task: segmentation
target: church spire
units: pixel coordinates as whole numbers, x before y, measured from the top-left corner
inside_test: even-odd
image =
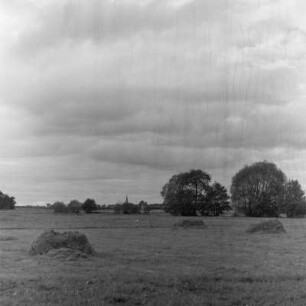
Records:
[[[128,203],[128,196],[126,194],[126,198],[125,203]]]

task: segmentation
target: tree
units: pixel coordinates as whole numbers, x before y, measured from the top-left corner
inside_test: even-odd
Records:
[[[150,208],[147,202],[146,202],[142,200],[141,200],[138,205],[138,209],[141,214],[148,214],[150,212]]]
[[[283,204],[284,195],[286,183],[286,175],[279,169],[278,169],[274,163],[265,161],[261,162],[256,162],[250,166],[246,166],[236,173],[232,180],[231,189],[232,201],[239,212],[243,212],[246,216],[261,217],[265,216],[272,217],[277,217],[281,211],[281,208]]]
[[[14,209],[16,203],[15,198],[3,193],[0,190],[0,209]]]
[[[90,213],[97,209],[97,205],[94,199],[91,199],[89,198],[83,203],[82,208],[86,213]]]
[[[164,207],[165,211],[175,215],[192,216],[196,216],[198,213],[205,214],[211,204],[212,197],[216,191],[220,192],[220,190],[215,188],[221,186],[220,184],[214,187],[210,186],[210,175],[201,170],[198,169],[172,176],[167,184],[165,184],[162,189],[161,194],[164,199]],[[223,187],[225,191],[227,192],[225,188]]]
[[[82,206],[82,205],[79,201],[75,200],[71,200],[68,205],[67,208],[69,212],[74,213],[78,213],[76,214],[80,213]]]
[[[206,205],[202,205],[203,209],[201,210],[201,214],[204,215],[208,215],[212,214],[216,216],[218,216],[224,212],[225,211],[231,210],[231,207],[229,201],[230,197],[229,196],[226,188],[219,183],[218,182],[214,182],[214,183],[210,188],[207,194],[207,196]]]
[[[118,214],[138,214],[139,212],[139,206],[135,204],[127,202],[126,202],[122,204],[116,204],[114,210],[115,213]]]
[[[58,202],[55,202],[52,206],[55,214],[56,213],[67,213],[68,211],[67,206],[62,202],[56,201]]]
[[[283,212],[286,213],[287,217],[305,217],[306,213],[306,206],[305,193],[302,189],[300,184],[299,184],[298,180],[291,180],[286,184],[285,191],[285,192],[283,204]]]

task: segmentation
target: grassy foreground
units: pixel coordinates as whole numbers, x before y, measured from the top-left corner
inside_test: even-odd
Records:
[[[202,229],[173,229],[175,218],[165,215],[137,216],[126,216],[95,214],[91,215],[54,215],[50,210],[18,208],[14,211],[0,211],[0,305],[176,305],[306,305],[306,219],[281,219],[288,234],[269,235],[244,233],[249,225],[260,222],[260,219],[212,217],[203,219],[208,228]],[[78,230],[86,235],[94,248],[98,253],[96,257],[69,260],[52,258],[45,256],[30,257],[27,252],[32,242],[44,229],[52,228],[59,231]]]

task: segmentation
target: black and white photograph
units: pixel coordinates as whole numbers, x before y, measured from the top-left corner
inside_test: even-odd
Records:
[[[306,306],[306,2],[301,0],[0,0],[0,306],[7,306],[229,306]]]

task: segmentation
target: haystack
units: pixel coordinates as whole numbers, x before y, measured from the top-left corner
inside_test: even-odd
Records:
[[[76,231],[72,232],[67,232],[61,233],[50,230],[43,233],[35,240],[33,242],[29,251],[29,255],[36,255],[49,254],[53,257],[60,252],[69,253],[75,251],[86,254],[94,254],[94,251],[92,247],[89,243],[86,235],[80,233]]]
[[[48,257],[59,259],[76,260],[82,258],[88,258],[89,256],[90,255],[74,249],[66,248],[61,248],[59,249],[54,249],[50,250],[47,254]]]
[[[185,220],[180,220],[174,223],[174,227],[180,227],[187,228],[191,227],[202,228],[206,227],[203,221],[204,220],[198,219],[183,219]]]
[[[246,232],[249,233],[286,233],[286,231],[283,225],[279,220],[275,219],[276,220],[269,220],[261,222],[257,224],[252,225],[248,228]]]

